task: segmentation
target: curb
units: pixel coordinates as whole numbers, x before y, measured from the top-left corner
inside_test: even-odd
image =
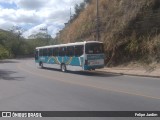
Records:
[[[156,78],[160,78],[160,76],[144,75],[142,74],[140,75],[136,74],[132,74],[119,72],[109,72],[101,70],[97,70],[98,72],[109,73],[114,74],[125,75],[132,76],[145,77]]]

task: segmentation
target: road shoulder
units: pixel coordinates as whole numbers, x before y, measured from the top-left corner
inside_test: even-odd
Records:
[[[105,68],[97,70],[98,71],[100,72],[113,73],[124,75],[136,76],[147,77],[151,77],[160,78],[160,70],[159,66],[158,68],[153,68],[147,69],[143,68],[139,68],[135,67],[137,68],[132,67],[134,68],[128,67],[105,67]]]

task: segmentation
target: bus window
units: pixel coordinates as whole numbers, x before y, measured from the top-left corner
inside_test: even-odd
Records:
[[[86,52],[85,50],[86,54],[100,54],[104,53],[104,51],[103,44],[99,43],[89,43],[87,44],[86,45]]]
[[[58,48],[53,48],[53,56],[58,56]]]
[[[43,49],[43,56],[48,56],[48,49]]]
[[[39,52],[39,56],[43,56],[43,49],[40,49]]]
[[[65,56],[66,48],[64,47],[60,47],[59,50],[59,56]]]
[[[53,52],[52,50],[54,50],[52,48],[48,48],[48,56],[52,56]]]
[[[69,46],[68,45],[67,50],[66,56],[67,56],[71,57],[74,56],[74,46]]]
[[[83,55],[84,46],[82,45],[77,45],[79,46],[75,46],[75,56],[78,57],[82,55]]]

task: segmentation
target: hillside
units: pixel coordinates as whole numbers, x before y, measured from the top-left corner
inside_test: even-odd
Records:
[[[107,59],[108,64],[114,64],[114,65],[126,62],[135,60],[142,61],[147,63],[156,62],[160,62],[160,0],[99,0],[99,16],[100,26],[99,24],[100,30],[100,41],[104,42],[105,46],[105,51]],[[95,29],[96,31],[96,0],[92,0],[92,2],[86,6],[86,7],[80,14],[71,24],[67,26],[60,32],[60,36],[58,38],[59,41],[65,43],[69,42],[95,40],[96,38]]]

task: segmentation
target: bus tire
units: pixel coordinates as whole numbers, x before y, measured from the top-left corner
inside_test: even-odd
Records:
[[[40,62],[39,65],[42,70],[43,67],[43,62]]]
[[[62,72],[66,72],[66,65],[65,64],[61,64],[61,70]]]

